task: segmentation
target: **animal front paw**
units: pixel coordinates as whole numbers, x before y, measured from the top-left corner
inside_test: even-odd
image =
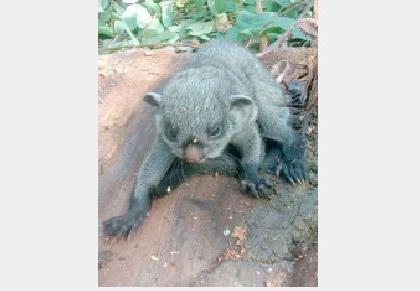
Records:
[[[272,184],[271,184],[263,178],[256,178],[258,179],[246,180],[241,180],[241,188],[243,192],[250,192],[254,197],[259,198],[265,198],[265,199],[269,198],[270,192],[271,187],[272,189]]]
[[[104,234],[107,236],[122,238],[127,238],[130,234],[135,232],[142,223],[145,215],[138,211],[130,211],[125,214],[121,216],[117,216],[107,220],[103,222],[104,230]]]
[[[283,174],[287,181],[288,181],[293,184],[297,183],[302,184],[306,181],[307,181],[309,177],[308,174],[308,168],[307,163],[305,158],[300,158],[302,159],[295,159],[287,161],[283,161],[278,164],[276,173],[279,178],[281,174]]]
[[[295,131],[293,134],[293,142],[291,146],[283,148],[281,160],[277,166],[276,173],[278,177],[283,174],[287,181],[293,184],[297,183],[302,184],[309,179],[309,175],[306,155],[305,152],[305,143],[303,135],[300,131]]]

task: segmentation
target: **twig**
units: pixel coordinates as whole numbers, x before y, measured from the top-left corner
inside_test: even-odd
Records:
[[[268,38],[266,35],[262,34],[259,39],[259,52],[262,52],[267,49],[268,45]],[[255,0],[256,12],[257,14],[262,13],[262,0]]]
[[[274,42],[263,51],[256,56],[260,57],[263,56],[271,52],[275,49],[282,46],[291,36],[292,34],[292,30],[295,26],[296,23],[303,18],[304,14],[310,9],[311,5],[309,2],[304,2],[306,3],[306,7],[305,8],[296,20],[286,31],[286,32],[277,36],[277,40]]]
[[[284,16],[287,12],[289,12],[291,10],[296,8],[300,6],[308,5],[308,2],[303,1],[301,2],[295,2],[290,5],[284,9],[282,9],[282,11],[277,14]]]
[[[318,19],[318,0],[314,0],[313,9],[313,17],[316,19]]]

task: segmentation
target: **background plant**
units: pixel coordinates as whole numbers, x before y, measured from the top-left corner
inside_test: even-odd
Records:
[[[196,39],[204,41],[214,38],[225,38],[244,43],[254,48],[258,46],[259,38],[262,34],[267,35],[269,44],[275,41],[278,35],[288,30],[302,12],[307,17],[311,16],[312,0],[262,0],[263,13],[257,14],[255,10],[255,0],[121,0],[98,0],[98,36],[101,43],[108,38],[108,48],[118,48],[130,46],[155,46],[173,44],[180,40]],[[310,40],[299,29],[292,27],[292,35],[288,45],[297,46],[309,46]]]

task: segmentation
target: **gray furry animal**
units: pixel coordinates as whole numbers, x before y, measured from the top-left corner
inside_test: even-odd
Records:
[[[265,154],[263,138],[277,145],[270,155],[276,162],[277,174],[283,173],[284,177],[291,182],[303,183],[308,175],[302,134],[294,130],[289,124],[289,108],[276,105],[282,103],[284,98],[282,92],[270,74],[250,52],[236,44],[225,41],[216,41],[205,43],[179,71],[166,82],[158,92],[149,92],[144,96],[144,100],[158,109],[155,115],[157,134],[150,152],[141,165],[128,210],[124,215],[112,218],[104,222],[104,233],[111,236],[126,236],[141,224],[151,204],[152,199],[166,194],[167,187],[174,188],[186,178],[194,174],[217,172],[226,175],[239,176],[243,190],[250,192],[256,197],[268,197],[270,186],[259,172]]]

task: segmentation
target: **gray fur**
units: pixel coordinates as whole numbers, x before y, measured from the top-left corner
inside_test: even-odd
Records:
[[[289,108],[275,105],[284,103],[284,96],[275,81],[250,52],[235,44],[224,41],[211,41],[206,44],[173,76],[166,82],[158,92],[150,92],[144,96],[144,100],[158,109],[155,116],[157,135],[151,151],[140,168],[129,211],[125,215],[108,220],[105,224],[105,231],[111,235],[126,235],[140,224],[151,203],[150,190],[161,182],[175,158],[181,160],[186,159],[185,148],[194,146],[203,158],[202,167],[211,167],[212,160],[216,166],[228,144],[232,145],[241,152],[240,166],[244,170],[241,177],[243,188],[258,197],[267,197],[269,186],[258,172],[263,156],[262,137],[274,140],[282,146],[284,163],[294,163],[295,157],[299,159],[302,154],[300,150],[292,151],[303,142],[293,137],[295,134],[288,124]],[[218,133],[218,125],[221,125],[221,135],[213,138],[209,132]],[[294,173],[294,167],[286,167],[287,174]],[[192,168],[200,168],[200,163],[191,163]],[[198,169],[197,172],[207,172]],[[263,132],[259,131],[258,124]]]

